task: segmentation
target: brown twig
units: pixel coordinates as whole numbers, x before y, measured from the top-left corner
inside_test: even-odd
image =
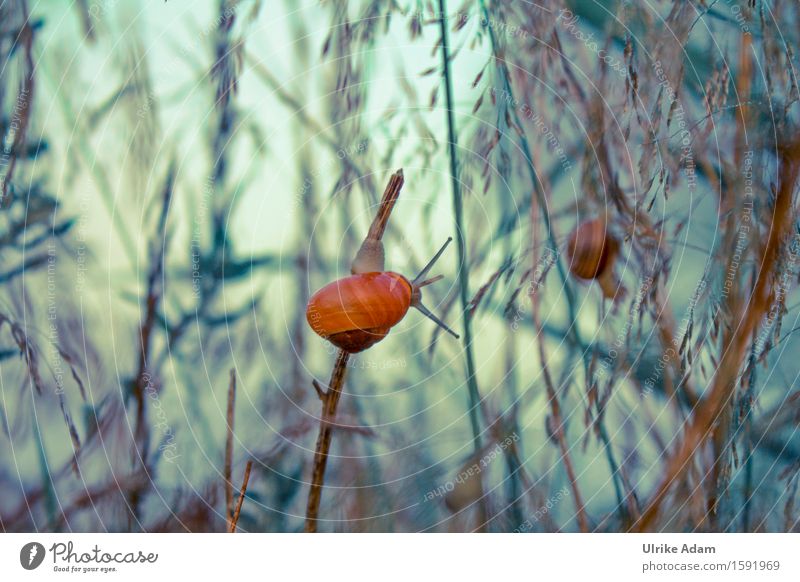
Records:
[[[150,358],[155,332],[159,323],[158,312],[163,296],[164,265],[170,236],[168,229],[168,215],[175,186],[175,166],[172,162],[168,169],[164,187],[162,191],[162,200],[156,233],[151,241],[150,256],[151,265],[147,277],[144,311],[139,330],[139,342],[137,372],[133,380],[132,392],[136,403],[136,419],[133,440],[135,460],[141,465],[144,471],[148,473],[148,465],[150,442],[150,430],[147,420],[145,397],[151,390],[155,390]],[[144,489],[138,489],[129,491],[129,505],[134,519],[138,522],[140,505]]]
[[[326,466],[330,449],[333,424],[345,377],[349,353],[339,349],[327,390],[323,390],[316,381],[312,383],[322,402],[323,407],[313,463],[311,485],[308,498],[306,514],[305,532],[317,532],[319,510]],[[402,168],[391,177],[381,200],[379,208],[364,241],[381,241],[387,224],[404,182]]]
[[[247,489],[253,461],[248,459],[245,469],[243,480],[235,510],[232,516],[229,529],[229,533],[235,533]]]
[[[738,315],[739,324],[727,331],[722,348],[722,357],[709,394],[698,406],[693,420],[684,431],[683,439],[674,455],[668,460],[665,475],[646,510],[634,525],[634,531],[648,531],[654,528],[663,502],[672,487],[692,465],[694,455],[708,437],[713,434],[714,425],[719,422],[725,407],[733,396],[738,374],[751,337],[769,310],[771,302],[774,269],[779,257],[780,247],[790,233],[793,222],[791,208],[800,169],[800,143],[793,143],[780,149],[782,167],[780,184],[775,201],[769,237],[765,245],[754,291],[748,299],[735,289],[728,301],[730,312]]]
[[[332,423],[338,404],[350,354],[340,349],[332,372],[328,390],[322,394],[323,410],[313,463],[311,487],[309,493],[306,514],[305,531],[310,533],[317,532],[317,522],[325,471],[331,443]]]
[[[396,173],[392,175],[381,200],[377,214],[373,220],[366,237],[367,239],[381,241],[390,216],[404,183],[403,169],[399,169]]]
[[[732,396],[721,409],[711,437],[713,452],[707,509],[708,517],[713,530],[718,524],[720,497],[728,486],[724,483],[728,477],[730,470],[728,453],[730,452],[730,432],[734,403]],[[736,146],[734,152],[735,167],[742,167],[742,159],[748,147],[748,129],[751,125],[749,100],[751,96],[752,62],[751,40],[748,35],[742,34],[740,53],[739,73],[737,77],[737,97],[742,106],[736,118]],[[726,227],[725,248],[736,248],[735,237],[739,234],[736,225],[737,216],[733,206],[740,196],[722,196],[720,202],[727,222]],[[744,188],[738,191],[744,192]]]
[[[230,369],[230,380],[227,399],[227,412],[226,416],[227,424],[227,430],[224,467],[225,495],[226,499],[226,516],[230,524],[232,522],[233,510],[233,485],[231,480],[232,476],[233,445],[234,425],[234,411],[236,384],[236,378],[235,369]]]

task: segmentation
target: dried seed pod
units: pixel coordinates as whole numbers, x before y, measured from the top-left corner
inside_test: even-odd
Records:
[[[605,221],[598,218],[581,223],[573,232],[570,237],[567,248],[567,254],[571,273],[576,277],[583,280],[593,280],[597,282],[606,298],[613,299],[617,296],[621,288],[614,274],[614,263],[619,250],[619,243],[609,232]]]

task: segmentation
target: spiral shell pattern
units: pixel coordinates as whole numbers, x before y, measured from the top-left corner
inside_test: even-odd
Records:
[[[411,283],[400,274],[392,272],[370,272],[346,277],[330,283],[315,293],[308,302],[306,313],[308,323],[316,333],[346,351],[355,353],[363,350],[383,339],[392,327],[404,317],[410,307],[412,291]]]

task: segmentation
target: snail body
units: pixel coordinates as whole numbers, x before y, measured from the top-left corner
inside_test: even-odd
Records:
[[[383,247],[367,239],[353,262],[352,275],[332,282],[318,290],[309,300],[306,311],[306,318],[313,331],[344,351],[351,353],[361,352],[385,338],[391,329],[404,318],[410,307],[414,307],[457,338],[459,337],[425,307],[421,300],[421,288],[439,280],[441,276],[425,279],[427,273],[449,244],[450,238],[418,276],[413,281],[396,272],[383,270]]]
[[[583,222],[573,231],[568,242],[567,251],[570,271],[576,278],[588,281],[596,281],[607,299],[615,299],[621,291],[620,285],[614,274],[614,263],[619,252],[619,243],[609,232],[605,221],[599,218]]]

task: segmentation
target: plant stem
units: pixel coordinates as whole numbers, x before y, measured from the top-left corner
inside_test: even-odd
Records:
[[[324,478],[331,443],[333,423],[341,393],[350,354],[339,349],[329,383],[328,390],[323,390],[314,380],[314,386],[323,404],[323,408],[313,464],[311,484],[307,505],[305,531],[312,534],[317,531],[319,509]],[[365,240],[381,242],[387,224],[404,183],[403,170],[399,169],[390,178]]]
[[[227,412],[226,417],[227,423],[224,468],[225,493],[226,503],[226,516],[230,524],[232,520],[234,509],[232,477],[233,446],[236,379],[235,368],[230,369],[230,379],[227,400]]]
[[[449,157],[455,225],[455,236],[457,243],[459,270],[459,287],[463,324],[463,339],[467,370],[467,384],[469,399],[469,414],[473,439],[473,447],[476,454],[482,449],[480,425],[478,415],[481,400],[477,381],[472,348],[471,318],[469,308],[469,266],[465,241],[465,230],[463,218],[463,204],[458,175],[457,136],[454,114],[448,33],[445,0],[439,0],[440,24],[441,33],[443,73],[445,88],[448,134]],[[478,504],[478,531],[484,531],[488,519],[486,499],[482,494]]]
[[[240,491],[238,500],[234,511],[230,518],[229,533],[235,533],[241,512],[243,503],[247,490],[253,462],[252,460],[248,460],[246,464],[242,485]]]
[[[690,423],[684,428],[681,442],[667,461],[664,475],[646,509],[633,525],[633,531],[642,532],[652,531],[657,528],[663,502],[674,485],[680,481],[693,465],[694,456],[704,448],[706,440],[713,435],[714,429],[724,410],[732,400],[738,383],[738,375],[750,341],[755,341],[753,334],[770,310],[772,282],[776,279],[781,247],[793,233],[792,205],[800,171],[800,141],[790,142],[780,150],[780,182],[775,197],[769,235],[759,256],[755,249],[753,253],[759,267],[754,290],[750,293],[741,290],[739,285],[734,285],[733,292],[728,297],[725,307],[730,315],[731,323],[723,338],[720,360],[711,386],[706,390],[707,394],[695,408]],[[728,272],[734,259],[731,254],[723,272]]]
[[[467,383],[469,394],[470,407],[469,412],[472,429],[474,448],[477,453],[481,448],[481,442],[478,412],[480,397],[475,370],[472,345],[471,319],[469,313],[469,268],[464,233],[462,196],[458,179],[457,140],[452,92],[452,84],[449,61],[450,59],[445,0],[439,0],[443,71],[445,85],[450,169],[452,187],[455,224],[455,236],[457,245],[459,268],[459,288],[463,317],[463,337],[467,369]]]
[[[519,133],[519,141],[534,190],[538,204],[541,209],[549,247],[557,258],[555,265],[561,282],[568,312],[569,324],[568,332],[577,348],[584,345],[577,324],[577,313],[575,296],[567,274],[567,270],[562,261],[548,208],[546,197],[534,165],[530,145],[524,133]],[[625,509],[623,495],[625,485],[620,476],[619,466],[614,457],[609,437],[600,410],[596,406],[598,435],[602,443],[609,466],[617,500],[617,507],[624,517]],[[492,47],[492,54],[500,71],[506,94],[513,100],[514,94],[505,60],[499,55],[493,27],[484,24]],[[588,383],[590,367],[591,351],[582,350],[583,362]],[[492,22],[484,0],[479,0],[484,23]],[[523,131],[523,126],[517,109],[513,107],[512,112],[516,125]],[[625,499],[636,496],[632,490],[624,495]]]
[[[541,338],[541,321],[539,313],[539,306],[540,302],[538,296],[533,296],[532,300],[533,304],[533,318],[540,340],[538,344],[540,363],[545,383],[548,402],[551,412],[551,417],[553,424],[552,431],[561,453],[561,459],[564,465],[572,491],[576,510],[576,517],[580,532],[589,533],[589,524],[582,495],[579,488],[576,475],[570,454],[570,448],[567,443],[565,431],[566,429],[562,415],[556,389],[552,381],[547,363],[548,359],[545,349],[545,345]]]
[[[331,376],[328,390],[324,392],[319,392],[323,405],[323,410],[313,464],[311,486],[307,504],[305,528],[305,532],[312,533],[317,531],[317,522],[325,471],[331,443],[332,424],[341,394],[349,357],[349,353],[339,350]]]

